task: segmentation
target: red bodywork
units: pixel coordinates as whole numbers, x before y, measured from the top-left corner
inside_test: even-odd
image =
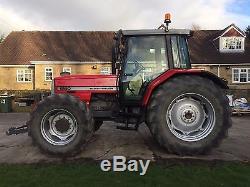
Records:
[[[116,94],[117,92],[117,88],[116,84],[117,80],[117,76],[115,75],[72,75],[68,76],[58,77],[54,79],[55,94],[69,94],[73,95],[77,97],[81,100],[86,102],[88,105],[91,99],[91,95],[95,93],[105,93]]]
[[[91,99],[91,95],[95,93],[102,93],[117,94],[118,91],[117,86],[117,80],[118,80],[116,75],[71,75],[69,76],[58,77],[54,79],[55,90],[55,94],[70,94],[75,96],[86,102],[88,105]],[[173,69],[165,72],[151,82],[148,86],[143,98],[142,106],[146,106],[154,89],[167,80],[172,77],[177,75],[184,74],[200,74],[205,71],[197,69]]]

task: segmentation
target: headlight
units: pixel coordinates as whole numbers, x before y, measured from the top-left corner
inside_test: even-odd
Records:
[[[54,95],[55,93],[54,83],[54,79],[53,78],[51,85],[51,95]]]

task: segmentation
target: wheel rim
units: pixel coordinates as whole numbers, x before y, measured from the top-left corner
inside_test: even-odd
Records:
[[[167,125],[171,132],[173,134],[179,139],[184,141],[191,142],[198,141],[205,138],[210,134],[213,129],[215,125],[215,112],[213,107],[210,101],[202,95],[194,93],[185,93],[175,98],[168,107],[166,117]]]
[[[41,130],[40,128],[43,137],[47,142],[53,145],[66,145],[73,141],[77,133],[78,129],[78,124],[73,114],[68,111],[64,109],[55,109],[46,113],[42,119],[41,124]]]

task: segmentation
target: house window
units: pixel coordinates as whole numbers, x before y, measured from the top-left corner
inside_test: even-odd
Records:
[[[22,70],[17,70],[17,82],[32,82],[32,70],[28,69],[20,69]]]
[[[46,67],[45,70],[45,81],[52,81],[53,77],[53,68],[50,67]]]
[[[250,83],[250,68],[233,68],[232,77],[232,82],[235,83]]]
[[[71,67],[63,67],[63,72],[66,72],[71,74]]]
[[[221,51],[224,52],[244,51],[244,38],[242,37],[222,37],[221,41],[222,39]]]
[[[110,75],[111,73],[111,67],[101,67],[101,71],[100,74],[105,75]]]

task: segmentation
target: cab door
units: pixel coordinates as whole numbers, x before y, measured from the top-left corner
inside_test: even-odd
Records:
[[[154,36],[133,36],[127,38],[127,51],[126,56],[124,60],[123,66],[123,70],[120,79],[120,99],[123,103],[128,104],[138,104],[141,100],[144,92],[149,82],[164,72],[169,68],[168,63],[167,57],[166,42],[166,35],[158,35]]]

